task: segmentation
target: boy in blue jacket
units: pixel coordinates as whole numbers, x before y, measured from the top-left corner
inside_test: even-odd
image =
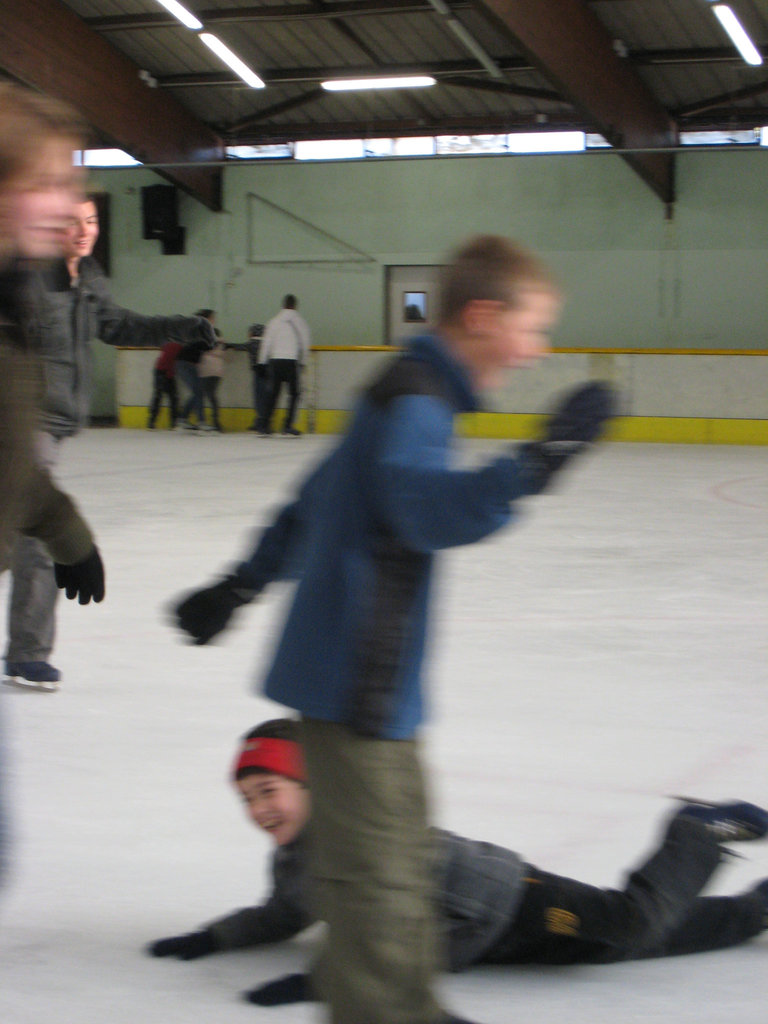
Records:
[[[481,236],[463,244],[443,270],[440,324],[435,334],[416,338],[362,394],[345,437],[300,487],[296,499],[280,512],[250,555],[230,576],[183,599],[177,610],[178,626],[203,644],[225,627],[232,613],[275,579],[297,577],[294,599],[264,688],[268,697],[299,712],[313,804],[312,873],[320,917],[327,922],[327,950],[312,984],[330,1006],[333,1024],[445,1024],[454,1020],[436,1002],[431,983],[441,965],[432,897],[432,847],[417,736],[423,713],[422,674],[433,560],[438,550],[481,540],[511,522],[518,499],[539,493],[569,460],[600,435],[614,403],[608,386],[594,382],[574,391],[549,420],[540,439],[508,450],[480,468],[461,469],[451,463],[452,438],[455,415],[478,409],[480,393],[500,385],[508,368],[532,363],[548,352],[548,333],[558,314],[561,297],[547,269],[532,255],[503,237]]]
[[[659,848],[629,875],[624,890],[598,888],[540,870],[505,848],[435,829],[434,897],[449,968],[457,972],[479,963],[604,963],[713,950],[742,943],[768,927],[768,879],[737,896],[701,897],[700,893],[723,858],[722,842],[763,838],[768,830],[768,812],[749,803],[698,804],[690,802],[678,809],[668,822]],[[311,809],[297,721],[277,718],[257,726],[242,739],[232,769],[232,779],[255,825],[269,834],[275,845],[272,867],[273,888],[267,902],[223,916],[198,931],[157,940],[147,948],[151,955],[189,960],[221,951],[282,941],[296,935],[314,921],[307,868],[307,830]],[[313,999],[311,982],[305,975],[295,973],[244,993],[247,1000],[262,1006]]]

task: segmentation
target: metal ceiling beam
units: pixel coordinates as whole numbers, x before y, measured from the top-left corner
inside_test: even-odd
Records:
[[[593,131],[592,125],[569,116],[549,115],[544,125],[535,114],[508,115],[469,115],[450,119],[435,117],[425,122],[422,118],[373,121],[322,122],[318,121],[272,123],[259,115],[254,115],[251,126],[242,128],[228,140],[228,144],[280,144],[309,139],[392,138],[412,136],[447,135],[480,135],[503,134],[519,131],[578,131],[589,133]],[[714,119],[703,116],[686,119],[685,131],[720,131],[753,130],[756,124],[768,124],[768,107],[732,112],[720,109]],[[674,152],[688,152],[698,147],[687,145],[677,145]],[[724,147],[711,145],[703,148],[714,153]],[[660,152],[652,149],[633,151],[637,154]],[[600,148],[600,152],[617,152]]]
[[[292,6],[286,5],[265,7],[247,6],[225,9],[218,8],[195,11],[195,15],[208,27],[218,25],[252,23],[271,21],[294,21],[412,13],[432,10],[432,4],[426,0],[352,0],[348,3],[329,2],[322,9],[310,3]],[[144,29],[164,27],[181,28],[177,19],[165,12],[143,14],[102,16],[83,19],[89,27],[97,31],[134,31]],[[451,5],[453,9],[467,8],[471,6],[470,0],[458,0]]]
[[[729,105],[736,101],[754,98],[768,92],[768,79],[735,91],[731,91],[703,99],[695,103],[686,105],[677,109],[676,114],[680,117],[686,117]]]
[[[725,47],[670,49],[661,49],[629,50],[628,58],[633,64],[652,66],[666,66],[702,64],[721,64],[725,63],[743,66],[743,59],[735,48],[731,46]],[[764,59],[768,59],[768,47],[758,47]]]
[[[345,65],[334,67],[304,67],[285,69],[261,69],[261,76],[268,85],[281,85],[297,83],[313,83],[335,78],[361,78],[381,75],[381,68],[364,65],[353,66]],[[402,76],[421,74],[430,75],[439,79],[448,76],[476,76],[479,70],[476,61],[442,61],[435,62],[404,64],[387,64],[386,71],[387,75]],[[248,89],[247,85],[231,73],[224,70],[218,72],[187,73],[157,77],[158,85],[164,88],[211,87],[233,87]],[[529,63],[512,58],[499,59],[499,66],[506,71],[535,70]]]
[[[231,141],[241,142],[244,136],[274,118],[327,96],[324,90],[317,88],[303,93],[289,100],[263,109],[234,123],[222,126],[222,133]],[[553,94],[546,94],[541,90],[514,87],[503,83],[491,82],[486,79],[458,79],[454,84],[467,88],[518,95],[530,98],[545,99],[558,98]],[[419,125],[419,133],[424,135],[424,125],[428,116],[423,114],[413,119],[413,123]],[[372,127],[369,121],[362,132],[366,136],[370,136]],[[478,124],[488,124],[488,118],[477,118]],[[441,133],[449,133],[453,130],[442,126]],[[509,131],[509,119],[504,119],[505,130]],[[308,130],[316,132],[318,127],[311,125]],[[430,123],[438,123],[432,117]],[[348,131],[350,126],[346,125],[344,130]],[[379,121],[375,129],[378,133]]]
[[[636,153],[629,150],[672,147],[677,143],[677,125],[649,91],[631,66],[614,52],[610,35],[582,0],[509,0],[476,0],[476,6],[487,14],[493,23],[509,33],[537,67],[615,148],[628,150],[624,158],[667,205],[674,201],[674,158],[671,152]]]
[[[227,135],[238,138],[243,133],[272,118],[277,117],[289,111],[315,101],[327,95],[321,88],[315,88],[283,102],[275,104],[239,121],[226,126],[224,130]]]
[[[748,108],[726,106],[710,110],[706,113],[686,115],[683,121],[683,128],[687,131],[708,131],[715,130],[725,132],[740,130],[752,131],[758,126],[768,125],[768,104],[760,107]]]
[[[216,160],[224,156],[223,140],[166,92],[150,88],[138,77],[139,67],[82,22],[72,11],[57,0],[3,0],[0,22],[0,68],[18,80],[68,102],[78,110],[94,130],[141,161],[152,163],[187,161],[189,166],[168,172],[165,177],[213,210],[221,210],[221,170],[209,167],[194,168],[194,161]]]
[[[631,52],[628,59],[631,63],[639,65],[683,65],[705,63],[742,63],[740,56],[732,48],[709,50],[655,50]],[[375,71],[369,66],[364,65],[355,67],[300,67],[288,69],[261,69],[261,76],[268,85],[321,81],[328,78],[349,77],[365,77]],[[247,85],[231,72],[223,69],[215,72],[198,72],[157,76],[158,83],[162,88],[219,87],[249,89]],[[427,74],[439,79],[463,75],[476,76],[478,71],[476,61],[436,61],[413,64],[387,64],[387,73],[393,75]],[[516,57],[497,57],[495,62],[505,74],[528,73],[539,70],[528,60]],[[768,60],[768,46],[764,54]]]
[[[341,122],[319,121],[302,123],[264,124],[255,123],[253,128],[238,132],[237,143],[247,145],[288,143],[301,140],[367,138],[389,138],[443,135],[503,134],[518,130],[563,130],[574,127],[570,119],[561,122],[554,118],[546,125],[537,124],[534,115],[489,116],[485,114],[446,118],[434,117],[425,122],[422,118],[392,118],[373,121],[358,120]],[[589,130],[583,123],[575,127],[580,130]]]
[[[467,76],[445,76],[440,79],[441,84],[467,89],[514,96],[554,103],[567,106],[559,94],[551,90],[516,85],[507,82]]]
[[[469,53],[473,55],[481,66],[495,79],[499,80],[503,79],[503,73],[495,61],[477,39],[455,15],[454,10],[443,0],[430,0],[432,6],[438,15],[442,17],[445,24]]]

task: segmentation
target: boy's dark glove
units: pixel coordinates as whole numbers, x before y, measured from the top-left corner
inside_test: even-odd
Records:
[[[617,396],[615,390],[605,382],[596,381],[579,387],[568,395],[546,423],[543,436],[540,440],[522,445],[522,456],[527,464],[526,468],[532,479],[532,493],[537,493],[546,487],[552,475],[561,469],[565,463],[599,438],[603,432],[607,421],[615,415]]]
[[[256,988],[243,993],[243,998],[248,1002],[264,1006],[274,1006],[306,1001],[313,1001],[315,997],[312,992],[309,975],[303,974],[290,974],[282,977]]]
[[[193,960],[216,952],[218,948],[211,930],[202,930],[182,935],[158,940],[147,946],[147,952],[151,955],[157,957],[164,957],[171,956],[183,960]]]
[[[76,564],[70,565],[59,563],[54,563],[55,580],[57,587],[64,590],[68,599],[78,598],[80,605],[86,605],[92,600],[96,603],[101,602],[105,595],[105,578],[104,567],[98,549],[94,546],[88,556]]]
[[[255,592],[244,587],[237,580],[235,576],[229,576],[214,585],[192,593],[183,599],[174,609],[176,623],[181,630],[189,634],[197,646],[206,644],[226,627],[232,614],[237,608],[253,599]]]

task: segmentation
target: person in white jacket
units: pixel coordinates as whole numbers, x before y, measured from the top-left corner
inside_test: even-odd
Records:
[[[283,435],[299,437],[300,433],[293,425],[300,395],[300,371],[306,363],[310,346],[310,331],[307,323],[297,311],[298,303],[294,295],[288,293],[283,300],[282,309],[266,326],[260,354],[260,362],[267,365],[267,378],[268,390],[264,413],[257,434],[268,437],[272,432],[272,418],[282,386],[288,384],[289,400],[282,429]]]

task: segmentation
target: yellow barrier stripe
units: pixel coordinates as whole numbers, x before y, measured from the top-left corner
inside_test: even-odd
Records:
[[[610,426],[606,440],[618,442],[697,444],[768,445],[768,420],[678,417],[638,417],[618,417]],[[500,413],[477,413],[460,416],[457,423],[458,431],[464,437],[476,439],[525,440],[536,436],[543,417],[539,415]],[[339,434],[345,429],[350,413],[344,410],[317,410],[312,413],[313,432],[320,434]],[[253,410],[244,408],[227,408],[220,411],[224,431],[244,432],[253,421]],[[146,429],[149,409],[141,406],[121,406],[118,410],[118,423],[122,428]],[[305,432],[311,428],[308,410],[301,410],[297,418],[297,427]],[[158,420],[158,429],[168,428],[168,411],[163,407]]]

